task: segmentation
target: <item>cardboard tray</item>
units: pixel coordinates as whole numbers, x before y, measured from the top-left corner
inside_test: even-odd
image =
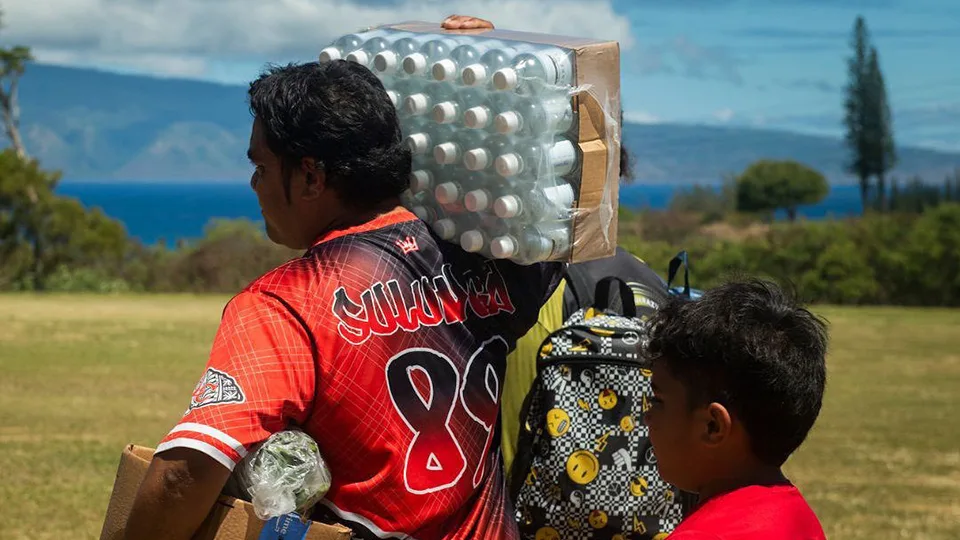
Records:
[[[153,455],[153,449],[130,444],[123,450],[118,468],[113,490],[106,513],[100,540],[122,540],[127,520],[140,485],[146,473]],[[257,517],[251,503],[222,495],[192,540],[257,540],[261,538],[265,523]],[[308,526],[304,540],[348,540],[352,538],[351,529],[339,524],[331,525],[310,521]],[[272,535],[267,538],[278,538]]]

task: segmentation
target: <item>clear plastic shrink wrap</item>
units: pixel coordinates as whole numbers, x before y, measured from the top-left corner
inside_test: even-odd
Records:
[[[433,228],[439,237],[489,258],[508,259],[522,265],[551,260],[576,262],[610,256],[615,250],[620,141],[619,52],[618,43],[498,30],[472,31],[442,31],[438,23],[412,22],[381,26],[338,38],[320,52],[321,63],[341,58],[365,65],[380,78],[400,116],[404,141],[414,155],[409,188],[402,203]]]

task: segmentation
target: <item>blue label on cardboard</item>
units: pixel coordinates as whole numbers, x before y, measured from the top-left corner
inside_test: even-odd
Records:
[[[258,538],[261,540],[305,540],[310,523],[303,523],[297,514],[292,513],[286,515],[272,518],[265,523]]]

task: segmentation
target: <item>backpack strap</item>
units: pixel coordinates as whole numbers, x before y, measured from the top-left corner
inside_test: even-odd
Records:
[[[568,264],[565,268],[563,276],[568,283],[568,288],[573,295],[578,308],[590,307],[586,305],[590,302],[589,295],[591,291],[591,277],[585,268],[583,264]],[[565,319],[569,314],[564,314]]]
[[[667,283],[668,292],[671,289],[671,285],[681,265],[684,267],[684,281],[683,296],[690,298],[689,272],[688,259],[688,255],[685,250],[679,252],[669,263]]]
[[[593,307],[601,312],[608,310],[611,306],[611,296],[610,294],[611,284],[617,283],[619,287],[619,294],[622,305],[621,315],[630,318],[636,318],[637,314],[633,291],[625,281],[615,276],[608,276],[597,282],[594,298]]]

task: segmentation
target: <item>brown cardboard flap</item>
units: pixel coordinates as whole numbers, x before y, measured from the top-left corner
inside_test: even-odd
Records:
[[[573,229],[573,241],[572,262],[582,262],[611,256],[615,253],[618,227],[616,217],[619,181],[619,160],[620,146],[616,140],[605,141],[606,127],[606,116],[601,105],[591,93],[581,93],[577,100],[580,122],[582,165],[581,181]],[[614,173],[615,180],[607,183],[608,171]],[[611,166],[616,170],[610,171]]]
[[[152,449],[129,444],[122,452],[112,495],[109,503],[100,537],[101,540],[119,540],[123,538],[126,523],[139,487],[147,471],[153,455]],[[192,540],[257,540],[264,523],[256,515],[252,504],[231,497],[221,496],[194,536]],[[306,540],[349,540],[352,536],[351,529],[339,524],[331,525],[313,522],[308,529]]]

